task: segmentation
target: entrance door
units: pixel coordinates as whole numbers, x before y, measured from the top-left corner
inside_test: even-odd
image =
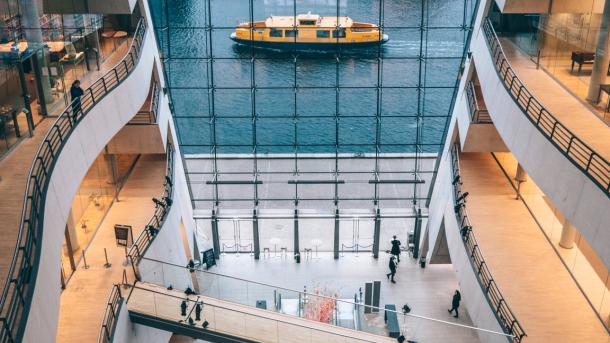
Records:
[[[218,221],[218,229],[221,253],[253,253],[253,225],[252,220],[249,220],[236,218],[227,220],[223,219]]]
[[[340,240],[339,248],[341,253],[348,252],[353,252],[357,254],[363,251],[372,251],[374,232],[374,220],[370,219],[354,218],[349,219],[341,219],[339,225],[339,242]]]

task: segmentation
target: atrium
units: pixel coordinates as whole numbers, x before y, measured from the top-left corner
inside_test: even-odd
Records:
[[[0,277],[0,343],[69,342],[129,342],[136,343],[239,342],[418,342],[563,342],[610,343],[610,15],[609,0],[0,0]]]

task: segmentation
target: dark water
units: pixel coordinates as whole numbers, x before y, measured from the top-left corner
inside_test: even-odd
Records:
[[[389,35],[390,41],[382,47],[328,53],[316,51],[293,53],[269,50],[252,50],[237,45],[228,38],[236,24],[250,19],[249,0],[195,0],[177,1],[151,0],[150,3],[170,85],[181,143],[186,153],[209,153],[216,142],[217,151],[223,153],[252,152],[255,141],[259,152],[335,152],[370,152],[378,149],[382,152],[438,151],[451,103],[467,32],[462,26],[470,24],[475,1],[455,0],[384,0],[381,12],[379,1],[367,0],[340,0],[338,6],[336,0],[297,0],[295,5],[292,0],[253,0],[253,18],[257,21],[272,15],[290,15],[310,12],[322,15],[346,15],[357,21],[380,24],[380,11],[385,33]],[[211,17],[212,31],[206,30]],[[251,120],[254,111],[257,120]]]

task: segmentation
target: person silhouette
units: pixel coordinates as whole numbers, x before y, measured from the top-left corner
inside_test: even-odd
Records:
[[[460,305],[461,297],[460,291],[456,290],[453,296],[452,301],[452,305],[451,309],[448,310],[449,313],[452,313],[454,310],[455,312],[454,318],[458,318],[458,309]]]

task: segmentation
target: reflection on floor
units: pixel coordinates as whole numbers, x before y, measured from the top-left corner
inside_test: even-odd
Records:
[[[522,81],[535,97],[548,109],[550,113],[601,156],[610,161],[610,127],[602,119],[580,100],[575,97],[544,71],[536,69],[536,65],[508,39],[501,39],[502,45],[509,61]]]
[[[454,290],[459,288],[455,274],[451,265],[430,265],[423,269],[412,259],[403,254],[396,277],[397,284],[390,283],[386,278],[389,255],[383,252],[377,260],[371,257],[369,253],[361,253],[357,256],[351,252],[337,260],[332,259],[332,253],[320,252],[317,258],[303,259],[299,265],[293,259],[272,256],[262,258],[258,261],[248,254],[224,254],[218,261],[218,266],[209,271],[302,291],[305,286],[310,292],[314,287],[332,289],[339,293],[339,298],[352,299],[360,288],[364,289],[365,282],[382,281],[380,305],[395,304],[398,308],[407,303],[415,314],[466,325],[473,325],[465,307],[461,307],[460,318],[456,319],[447,313]],[[419,320],[416,326],[402,327],[415,336],[426,337],[429,341],[476,342],[479,338],[473,330],[453,327],[443,324]],[[243,295],[247,296],[248,289],[242,289]],[[237,289],[233,292],[241,292]]]
[[[461,153],[460,158],[460,166],[463,183],[462,190],[469,192],[467,208],[479,245],[491,272],[508,304],[524,328],[528,336],[525,341],[534,342],[610,342],[610,337],[583,295],[557,256],[523,203],[515,200],[515,192],[490,153]]]
[[[123,270],[130,267],[124,265],[125,259],[125,252],[123,247],[116,245],[113,228],[115,224],[126,224],[132,226],[134,238],[140,233],[154,212],[154,206],[150,199],[162,193],[166,164],[165,156],[143,155],[140,159],[119,195],[120,201],[114,203],[99,228],[97,233],[86,252],[87,263],[91,266],[88,270],[80,266],[72,277],[66,288],[61,295],[60,313],[57,336],[57,342],[92,342],[96,341],[106,305],[108,295],[113,284],[121,281]],[[104,248],[107,249],[109,262],[112,264],[111,268],[104,268]],[[128,269],[129,277],[133,274]],[[128,280],[133,283],[133,278]]]
[[[569,249],[563,248],[559,245],[563,224],[563,216],[554,210],[551,203],[530,177],[527,182],[522,183],[520,189],[521,196],[540,224],[549,238],[576,279],[590,301],[602,318],[610,318],[610,284],[606,285],[608,281],[608,271],[603,262],[599,259],[590,246],[582,236],[578,235],[574,247]],[[517,168],[517,160],[509,153],[494,153],[505,172],[512,178]]]

